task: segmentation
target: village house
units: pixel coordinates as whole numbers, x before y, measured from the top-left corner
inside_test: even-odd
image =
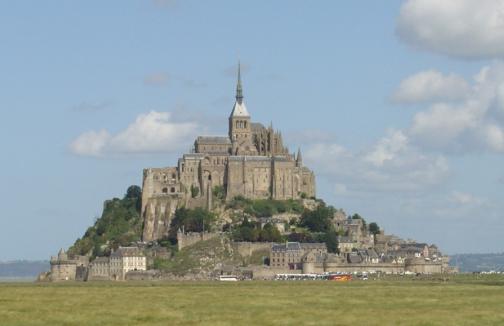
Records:
[[[278,268],[283,268],[287,270],[302,270],[303,257],[309,253],[313,253],[318,255],[327,253],[327,248],[325,243],[309,243],[289,242],[281,244],[273,244],[271,248],[270,259],[270,266]]]
[[[88,280],[110,280],[110,258],[108,257],[97,257],[95,260],[90,263],[89,271],[88,276]]]
[[[110,255],[110,276],[112,280],[123,280],[126,278],[126,274],[130,271],[143,271],[147,270],[146,257],[138,247],[120,247]]]

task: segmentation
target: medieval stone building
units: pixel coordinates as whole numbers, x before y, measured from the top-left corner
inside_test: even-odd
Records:
[[[303,165],[301,153],[293,154],[284,146],[281,133],[274,130],[272,126],[266,127],[259,123],[253,123],[244,102],[239,66],[236,92],[236,100],[229,118],[228,136],[213,137],[199,136],[195,141],[193,151],[182,156],[175,167],[145,169],[143,179],[142,214],[144,221],[143,241],[157,240],[167,234],[172,216],[178,206],[212,208],[212,193],[214,189],[222,189],[227,200],[240,196],[252,199],[267,199],[284,200],[315,196],[315,177],[313,172]]]

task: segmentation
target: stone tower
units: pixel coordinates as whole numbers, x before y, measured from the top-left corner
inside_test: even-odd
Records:
[[[240,64],[238,64],[238,74],[236,90],[236,99],[229,120],[229,134],[232,144],[232,154],[237,155],[253,155],[257,154],[257,150],[253,142],[251,120],[250,114],[248,112],[243,99],[243,92],[241,80],[241,73]]]

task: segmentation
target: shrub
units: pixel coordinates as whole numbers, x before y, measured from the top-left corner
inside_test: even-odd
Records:
[[[191,194],[192,198],[196,198],[199,194],[199,187],[197,187],[193,185],[191,185],[190,191],[191,189]]]

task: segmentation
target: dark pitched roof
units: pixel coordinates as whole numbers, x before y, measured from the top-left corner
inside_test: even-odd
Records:
[[[301,243],[300,245],[302,249],[307,250],[311,250],[322,249],[327,250],[327,247],[325,243]]]
[[[97,257],[92,263],[94,264],[105,263],[109,263],[109,257]]]
[[[137,247],[120,247],[110,255],[112,256],[110,257],[141,257],[145,256],[141,250]]]
[[[231,144],[229,137],[221,136],[199,136],[196,141],[197,143],[212,144],[216,144],[227,145]]]
[[[272,251],[278,252],[279,251],[301,251],[301,247],[299,242],[286,242],[288,243],[280,244],[273,244],[272,247]]]

